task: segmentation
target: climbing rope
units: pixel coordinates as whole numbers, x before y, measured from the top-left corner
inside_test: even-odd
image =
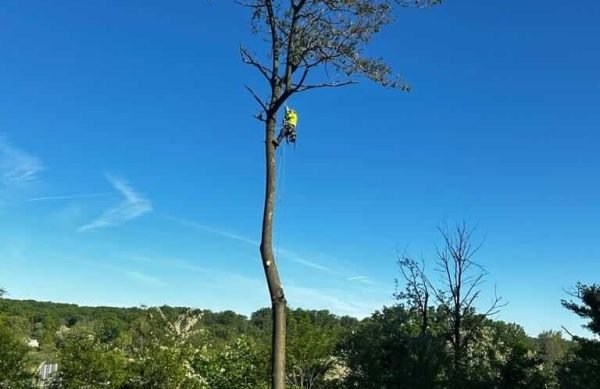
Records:
[[[284,207],[281,206],[284,197],[285,187],[285,157],[286,153],[285,151],[286,147],[284,147],[277,151],[276,184],[276,204],[278,211],[280,221],[284,220]],[[275,232],[275,242],[276,246],[275,249],[277,258],[279,257],[281,238],[281,233]],[[274,231],[279,231],[280,230],[274,227]]]

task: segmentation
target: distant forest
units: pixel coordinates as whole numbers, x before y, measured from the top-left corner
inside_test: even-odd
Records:
[[[268,387],[271,322],[270,308],[256,311],[249,318],[231,311],[215,312],[177,307],[147,308],[81,307],[76,305],[0,298],[0,388],[31,388],[41,384],[51,388],[172,388],[251,389]],[[519,325],[495,320],[475,311],[464,312],[462,328],[464,349],[457,349],[453,343],[453,317],[441,304],[428,306],[426,327],[413,290],[408,285],[406,290],[397,292],[398,304],[381,310],[362,320],[334,315],[326,311],[296,309],[288,312],[287,382],[290,388],[334,389],[351,388],[446,388],[450,387],[477,388],[600,388],[600,343],[596,340],[575,338],[566,341],[559,332],[548,331],[532,339]],[[564,307],[590,320],[587,327],[598,335],[600,327],[600,289],[596,286],[577,285],[575,301],[563,301]],[[39,382],[38,366],[44,363],[58,363],[58,371],[44,382]]]

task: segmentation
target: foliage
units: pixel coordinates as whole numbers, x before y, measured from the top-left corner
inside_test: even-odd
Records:
[[[110,387],[119,388],[126,382],[127,376],[126,371],[127,359],[123,352],[101,342],[93,332],[85,328],[79,328],[65,335],[58,358],[60,369],[52,378],[50,388],[63,389],[76,389],[84,387],[95,388]]]
[[[572,347],[572,343],[564,339],[561,332],[557,331],[544,331],[538,335],[534,343],[537,351],[542,361],[542,373],[545,377],[547,388],[559,388],[558,373],[560,366],[566,358]]]
[[[574,336],[573,339],[576,344],[560,367],[558,374],[560,383],[562,387],[575,389],[584,388],[596,388],[600,387],[600,342],[597,338],[590,339]],[[600,335],[600,285],[595,284],[589,285],[578,283],[575,288],[575,290],[571,295],[579,300],[579,302],[569,301],[562,300],[563,306],[574,313],[583,318],[589,321],[582,326],[589,330],[596,336]]]
[[[354,83],[356,76],[364,77],[384,86],[409,89],[408,85],[398,78],[393,76],[391,68],[380,58],[371,58],[365,55],[366,48],[373,38],[384,26],[394,21],[392,13],[395,5],[424,7],[440,3],[440,0],[401,0],[397,1],[383,0],[295,0],[288,2],[273,0],[247,0],[241,3],[252,11],[251,24],[252,30],[268,43],[267,60],[261,61],[247,49],[242,48],[241,53],[244,62],[255,67],[268,81],[272,89],[269,105],[253,94],[267,113],[276,113],[278,108],[293,94],[317,88],[345,86]],[[325,68],[331,71],[332,77],[316,71]],[[321,76],[309,82],[309,74]]]
[[[139,321],[139,325],[133,335],[129,354],[132,361],[130,382],[133,387],[170,388],[208,389],[207,380],[193,368],[194,360],[205,351],[204,347],[194,344],[192,340],[203,333],[197,326],[202,314],[189,309],[171,320],[161,308],[148,309],[147,321]]]
[[[0,304],[0,387],[29,388],[33,383],[33,372],[41,361],[58,362],[59,370],[52,382],[52,388],[104,388],[135,389],[140,388],[267,389],[269,380],[269,341],[272,325],[270,308],[259,310],[248,318],[229,312],[222,313],[167,307],[143,309],[77,307],[73,305],[16,301],[1,299]],[[428,321],[424,331],[421,309],[414,309],[414,300],[407,299],[395,306],[385,308],[362,321],[333,315],[326,311],[288,310],[287,378],[290,389],[411,388],[447,388],[452,377],[452,344],[448,338],[452,323],[447,311],[433,299],[427,310]],[[520,326],[490,319],[474,311],[465,320],[474,320],[477,325],[464,352],[465,359],[463,387],[468,389],[549,388],[597,388],[600,356],[597,340],[577,338],[573,342],[567,341],[557,332],[544,332],[536,338],[529,338]],[[38,349],[28,349],[24,342],[30,336],[43,336],[48,344]],[[595,301],[588,296],[578,304],[580,312],[594,313],[585,302]]]
[[[29,359],[27,354],[28,350],[25,344],[24,339],[20,338],[14,334],[11,327],[7,324],[6,319],[0,316],[0,388],[10,388],[18,389],[33,388],[33,375],[28,371],[27,366]]]
[[[52,380],[52,388],[102,387],[125,388],[155,387],[160,388],[196,388],[227,389],[231,388],[254,389],[266,388],[268,380],[268,341],[271,329],[271,309],[258,310],[248,319],[230,311],[221,313],[166,307],[144,309],[134,308],[79,307],[74,305],[11,300],[2,300],[0,307],[6,314],[4,321],[14,334],[20,334],[20,350],[27,354],[24,339],[37,336],[48,338],[46,345],[29,353],[38,364],[32,364],[29,357],[25,358],[22,371],[30,372],[43,361],[59,363],[59,371]],[[340,318],[325,311],[290,310],[290,342],[294,345],[288,350],[290,363],[297,367],[321,372],[317,385],[326,384],[325,373],[333,365],[331,356],[342,335],[358,325],[358,320],[347,317]]]
[[[334,354],[337,344],[347,330],[338,318],[326,311],[312,311],[296,310],[290,312],[288,316],[287,363],[287,380],[291,388],[315,389],[325,387],[333,371],[338,365]]]
[[[420,319],[414,312],[407,310],[401,306],[384,309],[363,322],[359,328],[346,340],[341,350],[341,354],[347,363],[348,371],[346,382],[347,387],[364,389],[385,387],[392,388],[437,388],[441,387],[439,379],[443,362],[446,354],[443,341],[438,337],[427,334],[420,334]]]
[[[600,388],[600,346],[598,340],[591,340],[582,338],[578,338],[573,351],[568,354],[565,360],[561,365],[558,371],[558,379],[562,388],[577,389]]]
[[[205,377],[210,389],[227,389],[231,388],[246,389],[258,389],[265,383],[261,383],[264,378],[259,368],[259,357],[254,342],[246,337],[242,336],[230,344],[226,346],[222,352],[210,354],[204,354],[195,361],[195,368]]]
[[[576,302],[563,300],[562,305],[567,309],[584,319],[589,320],[583,327],[586,328],[596,335],[600,335],[600,285],[596,284],[588,285],[578,283],[575,288],[575,291],[571,295],[571,296],[580,300],[579,304]]]
[[[466,356],[467,362],[466,387],[473,388],[529,388],[533,389],[546,387],[546,379],[542,373],[542,360],[535,351],[531,342],[521,326],[511,323],[505,323],[501,321],[493,321],[488,319],[482,323],[474,339],[467,350]]]

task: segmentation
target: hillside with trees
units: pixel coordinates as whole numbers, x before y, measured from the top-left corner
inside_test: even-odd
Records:
[[[397,304],[385,307],[362,320],[321,311],[298,309],[287,311],[286,386],[293,389],[468,388],[600,388],[600,341],[596,338],[563,338],[561,332],[548,331],[531,338],[519,324],[496,320],[495,315],[504,305],[498,295],[486,309],[477,310],[481,284],[487,274],[475,260],[477,246],[472,245],[471,232],[464,224],[452,229],[440,229],[444,244],[438,251],[437,266],[444,270],[438,281],[424,271],[425,265],[404,254],[398,258]],[[50,388],[153,388],[252,389],[269,387],[272,316],[269,308],[258,310],[248,317],[229,311],[221,312],[167,306],[126,308],[104,307],[82,307],[71,304],[4,299],[0,299],[0,387],[29,388],[40,383]],[[600,287],[578,284],[563,306],[586,321],[585,328],[600,336]],[[42,363],[58,364],[58,371],[41,383],[37,370]]]

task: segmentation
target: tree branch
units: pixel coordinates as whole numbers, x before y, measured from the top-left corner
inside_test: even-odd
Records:
[[[244,63],[252,66],[256,68],[267,80],[267,81],[271,81],[272,76],[269,74],[270,70],[260,63],[256,59],[248,50],[241,46],[240,47],[240,54]]]
[[[277,34],[277,23],[272,0],[265,0],[265,6],[267,9],[268,19],[268,23],[270,27],[271,37],[271,53],[273,57],[272,59],[271,80],[270,79],[272,90],[275,91],[276,89],[277,79],[279,75],[279,38]],[[276,98],[276,95],[271,97]]]
[[[264,111],[267,112],[268,110],[267,106],[266,105],[254,91],[252,88],[247,85],[244,85],[244,86],[251,94],[254,98],[259,104]]]
[[[314,89],[321,88],[337,88],[355,84],[358,82],[351,80],[347,80],[349,81],[339,82],[335,82],[315,84],[312,85],[298,86],[294,88],[294,92],[302,92]]]

